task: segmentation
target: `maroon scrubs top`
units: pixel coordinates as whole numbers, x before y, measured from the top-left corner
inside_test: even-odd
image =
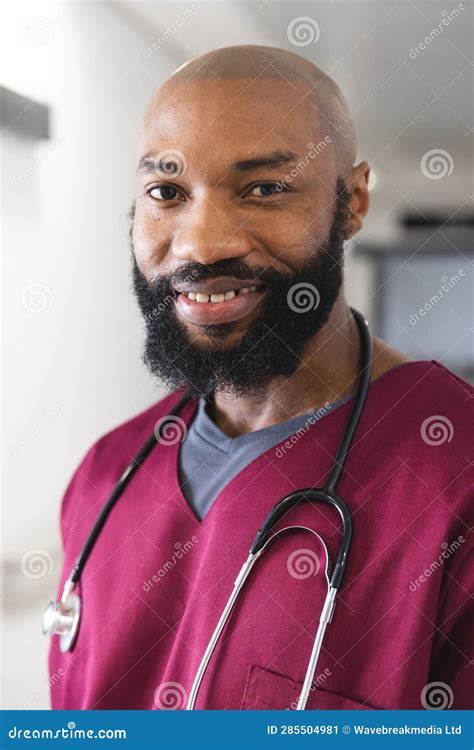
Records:
[[[434,683],[443,683],[444,699],[453,709],[473,708],[472,566],[473,464],[473,389],[437,361],[410,361],[384,374],[373,383],[337,491],[352,511],[354,534],[345,579],[326,635],[307,709],[423,709]],[[78,637],[72,652],[62,654],[54,636],[49,657],[53,709],[184,709],[195,672],[258,528],[276,502],[293,490],[324,484],[350,412],[351,399],[290,442],[286,441],[260,455],[224,488],[201,523],[190,509],[177,481],[179,441],[157,445],[138,471],[110,515],[85,568],[79,588],[84,606]],[[324,547],[317,537],[304,530],[283,535],[259,560],[211,660],[195,705],[199,709],[294,709],[302,685],[326,589]],[[90,449],[69,483],[62,502],[61,525],[65,559],[59,592],[101,508],[131,458],[181,396],[177,391],[99,439]],[[318,531],[334,560],[340,539],[337,515],[330,508],[299,505],[278,526],[299,525]],[[179,416],[189,426],[195,412],[196,403],[190,401]]]

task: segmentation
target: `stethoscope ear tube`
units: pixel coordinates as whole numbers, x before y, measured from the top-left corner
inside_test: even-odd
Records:
[[[268,515],[254,540],[250,549],[250,554],[255,555],[264,547],[274,528],[284,515],[300,503],[320,503],[330,505],[339,512],[342,525],[342,539],[339,546],[339,551],[330,581],[331,587],[338,589],[341,585],[348,557],[352,536],[352,522],[349,510],[344,501],[333,493],[329,493],[324,489],[309,488],[289,494],[278,502]]]

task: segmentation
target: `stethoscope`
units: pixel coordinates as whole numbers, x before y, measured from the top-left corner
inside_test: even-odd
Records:
[[[291,493],[280,500],[271,510],[252,543],[248,556],[234,582],[232,591],[200,663],[189,694],[187,710],[193,710],[206,669],[224,628],[246,581],[257,560],[273,541],[294,530],[310,532],[325,548],[326,560],[325,576],[327,591],[296,711],[305,709],[317,666],[327,625],[331,622],[334,613],[336,596],[341,587],[352,538],[352,521],[348,507],[335,491],[336,485],[341,475],[353,437],[362,413],[371,379],[373,347],[367,321],[356,309],[350,308],[356,322],[360,339],[360,371],[355,395],[345,431],[337,451],[328,479],[323,487],[302,489]],[[50,637],[58,633],[61,652],[65,653],[73,648],[78,632],[81,613],[81,598],[75,590],[87,561],[110,513],[137,470],[159,441],[169,423],[173,422],[190,397],[184,395],[145,443],[121,476],[99,515],[87,540],[64,586],[60,601],[50,602],[43,616],[43,634]],[[304,526],[290,526],[273,532],[277,523],[297,504],[308,501],[312,503],[323,503],[330,506],[339,514],[342,534],[336,562],[333,568],[326,545],[317,532]]]

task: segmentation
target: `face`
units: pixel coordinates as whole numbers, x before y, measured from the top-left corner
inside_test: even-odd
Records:
[[[131,233],[135,292],[146,323],[145,360],[152,372],[174,387],[184,385],[189,393],[202,395],[218,389],[243,395],[258,390],[270,379],[294,374],[305,345],[327,320],[342,285],[343,240],[347,237],[348,194],[343,181],[336,178],[330,135],[320,127],[305,84],[266,79],[262,82],[209,80],[165,88],[149,110],[141,133],[135,214]]]

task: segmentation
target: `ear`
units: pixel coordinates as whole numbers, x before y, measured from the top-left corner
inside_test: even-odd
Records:
[[[370,201],[368,185],[370,172],[370,168],[367,162],[363,161],[358,165],[353,167],[346,182],[347,187],[351,195],[350,204],[350,214],[348,219],[346,236],[345,239],[350,239],[362,228],[364,219],[369,209]]]

